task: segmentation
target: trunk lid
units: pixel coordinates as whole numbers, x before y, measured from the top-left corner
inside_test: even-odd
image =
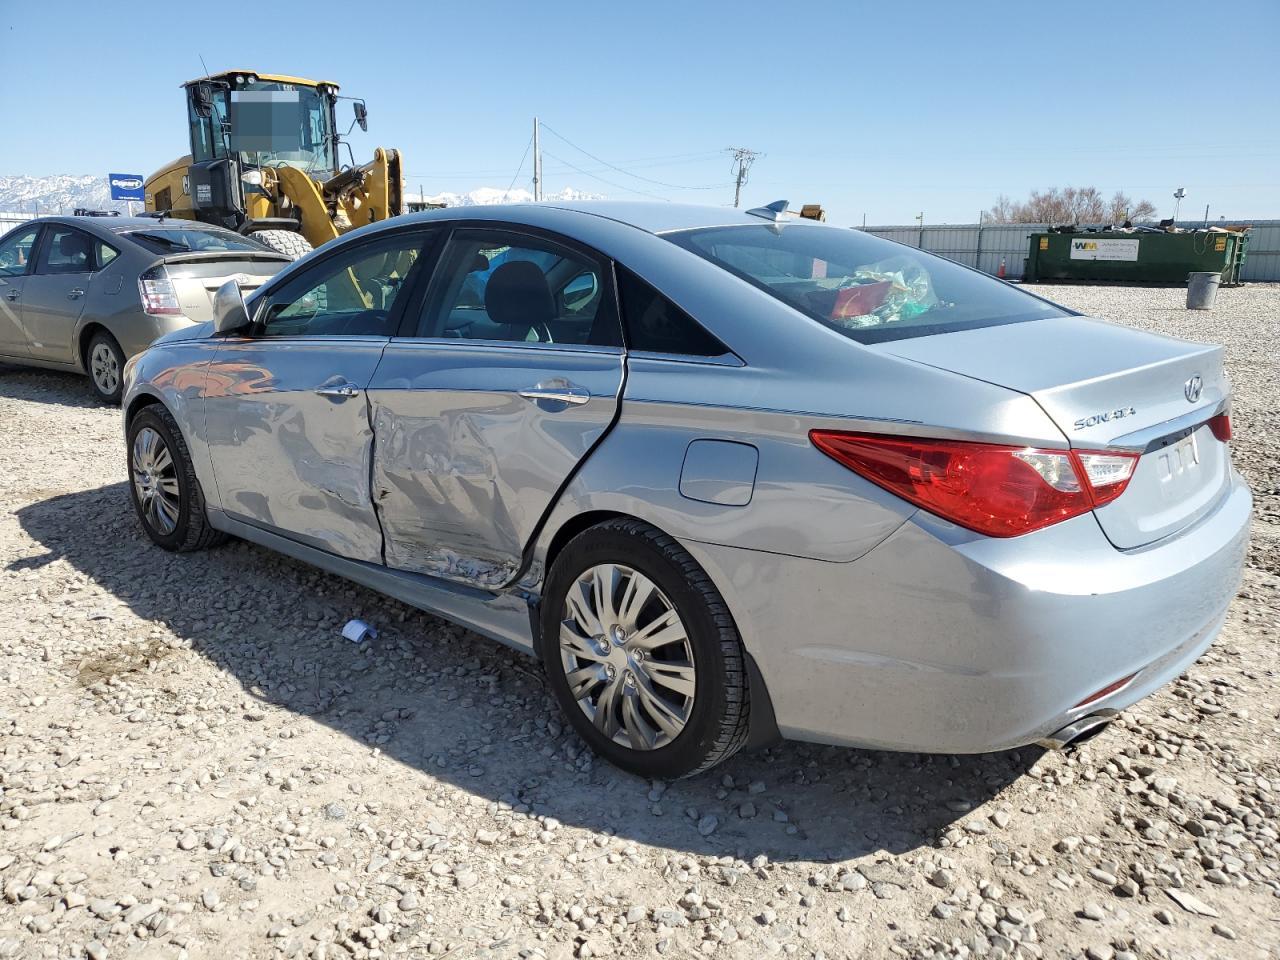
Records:
[[[250,253],[236,251],[231,252],[180,254],[165,257],[163,262],[184,314],[193,321],[200,322],[213,319],[212,303],[217,289],[229,280],[236,279],[246,297],[291,262],[288,256],[267,251]]]
[[[1136,548],[1180,531],[1208,512],[1227,489],[1230,476],[1228,446],[1214,437],[1206,422],[1224,407],[1229,388],[1223,370],[1223,348],[1157,335],[1085,317],[1060,317],[881,343],[871,348],[1021,392],[1036,400],[1076,449],[1126,448],[1142,454],[1127,488],[1119,498],[1094,512],[1103,530],[1116,548]]]

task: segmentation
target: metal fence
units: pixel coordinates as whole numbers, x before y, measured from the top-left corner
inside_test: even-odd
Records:
[[[0,233],[6,232],[15,226],[26,221],[34,218],[34,214],[11,211],[0,211]]]
[[[864,227],[866,232],[926,250],[994,275],[1004,262],[1007,277],[1013,279],[1023,277],[1031,233],[1047,231],[1049,224],[999,224],[995,225],[963,224],[930,226],[904,225]],[[1252,223],[1246,257],[1241,275],[1242,280],[1248,282],[1280,282],[1280,220],[1233,221],[1233,225]],[[1179,221],[1178,226],[1190,229],[1203,227],[1202,221]]]

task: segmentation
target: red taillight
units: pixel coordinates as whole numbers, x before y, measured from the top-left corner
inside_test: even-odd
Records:
[[[1229,442],[1232,438],[1232,428],[1229,413],[1222,413],[1213,417],[1208,421],[1208,425],[1215,438],[1221,442]]]
[[[165,316],[180,315],[182,310],[173,284],[164,265],[158,265],[143,273],[139,279],[139,292],[143,310],[147,314],[155,316]]]
[[[994,537],[1013,537],[1077,516],[1120,496],[1135,469],[1138,454],[1094,451],[1066,451],[962,441],[814,430],[809,436],[817,448],[854,472],[922,508],[969,529]]]

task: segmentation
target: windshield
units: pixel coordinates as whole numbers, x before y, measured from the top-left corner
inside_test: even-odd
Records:
[[[337,171],[336,146],[333,135],[331,99],[314,88],[297,84],[261,80],[239,85],[229,93],[230,144],[244,166],[291,166],[312,173]]]
[[[1064,315],[1064,310],[959,264],[858,231],[798,224],[760,225],[690,230],[669,234],[665,238],[755,285],[821,323],[859,342],[870,343]]]
[[[214,229],[157,227],[150,229],[134,231],[127,234],[129,238],[150,250],[161,254],[188,252],[261,252],[268,249],[258,242],[228,231]]]

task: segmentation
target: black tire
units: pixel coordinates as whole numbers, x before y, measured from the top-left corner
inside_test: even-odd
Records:
[[[570,541],[555,560],[541,604],[538,651],[555,697],[575,730],[595,752],[618,767],[646,778],[672,779],[696,775],[727,759],[746,744],[749,725],[749,687],[742,642],[726,604],[703,569],[674,538],[640,521],[618,518],[590,528]],[[572,694],[561,656],[560,629],[569,590],[585,572],[601,564],[617,564],[633,569],[651,580],[671,603],[682,622],[692,650],[695,692],[687,721],[678,736],[651,750],[621,745],[598,729]]]
[[[300,258],[314,249],[308,240],[300,234],[289,230],[261,230],[251,233],[252,238],[280,252],[288,255],[295,260]]]
[[[114,337],[104,330],[99,330],[92,337],[86,350],[85,359],[85,368],[95,395],[106,404],[119,405],[121,399],[125,359],[122,350]]]
[[[209,525],[202,491],[194,470],[189,452],[176,422],[170,413],[161,404],[151,404],[135,415],[127,431],[127,454],[130,495],[139,520],[150,539],[163,549],[174,552],[189,552],[214,546],[225,541],[226,535]],[[171,457],[172,471],[163,474],[176,480],[177,496],[176,517],[171,530],[164,529],[153,512],[149,513],[141,498],[137,461],[139,439],[147,429],[155,433]]]

